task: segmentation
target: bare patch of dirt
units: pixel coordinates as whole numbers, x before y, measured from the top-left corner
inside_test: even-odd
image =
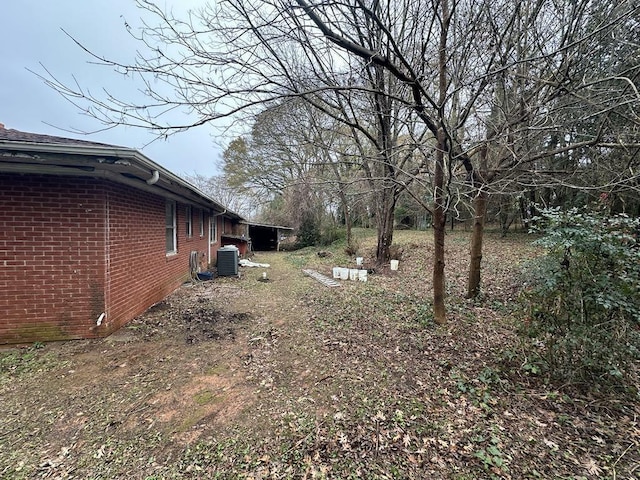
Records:
[[[183,319],[186,331],[186,343],[192,344],[212,340],[219,340],[227,338],[234,340],[238,323],[244,322],[250,319],[250,315],[246,313],[225,313],[216,308],[198,307],[200,308],[187,309],[183,314]]]

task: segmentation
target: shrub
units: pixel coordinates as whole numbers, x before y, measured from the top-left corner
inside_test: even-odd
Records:
[[[337,226],[332,224],[325,227],[322,231],[320,239],[320,245],[324,246],[328,246],[336,242],[344,241],[346,237],[346,229]]]
[[[529,284],[522,295],[527,316],[525,333],[537,340],[530,345],[536,345],[539,359],[551,375],[566,381],[577,382],[607,381],[622,378],[629,373],[633,360],[638,358],[640,342],[640,241],[638,237],[640,221],[623,215],[610,217],[601,212],[589,212],[575,209],[565,212],[554,210],[543,211],[539,224],[544,236],[537,242],[548,250],[546,254],[528,265],[526,275]]]
[[[302,219],[297,236],[297,248],[303,248],[309,246],[313,246],[318,244],[320,240],[320,229],[318,223],[312,214],[306,214]]]

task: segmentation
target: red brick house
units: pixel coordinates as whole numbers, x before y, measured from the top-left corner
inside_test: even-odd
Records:
[[[152,161],[136,150],[104,144],[22,132],[6,129],[0,123],[0,344],[99,337],[108,335],[170,293],[200,270],[215,263],[217,250],[222,244],[222,234],[234,235],[240,246],[246,248],[244,219],[213,200],[190,184]]]

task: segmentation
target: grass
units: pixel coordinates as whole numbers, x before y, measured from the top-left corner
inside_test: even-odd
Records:
[[[38,342],[28,347],[16,348],[10,348],[5,351],[0,350],[0,383],[4,381],[9,381],[15,378],[27,376],[31,374],[40,373],[61,365],[61,361],[54,356],[47,354],[44,350],[44,345]]]

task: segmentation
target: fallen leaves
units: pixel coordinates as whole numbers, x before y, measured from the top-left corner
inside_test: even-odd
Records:
[[[583,461],[583,466],[587,472],[589,474],[595,476],[599,476],[603,471],[598,465],[596,461],[592,458],[588,457]]]
[[[449,234],[447,266],[449,325],[435,327],[430,306],[430,239],[425,232],[400,232],[395,241],[405,242],[402,269],[392,276],[372,274],[367,283],[346,284],[340,291],[318,288],[295,271],[280,253],[269,257],[271,283],[224,278],[205,287],[183,289],[130,325],[127,343],[98,340],[43,348],[58,352],[58,363],[48,361],[46,371],[40,371],[44,352],[31,352],[0,380],[0,394],[9,414],[0,419],[0,476],[60,478],[69,470],[77,478],[126,478],[128,471],[166,479],[219,478],[392,478],[577,478],[581,476],[633,478],[640,460],[640,408],[615,398],[586,398],[521,373],[518,366],[503,361],[508,350],[517,358],[518,340],[508,314],[517,291],[514,264],[531,251],[523,241],[489,236],[483,261],[484,295],[473,301],[463,299],[468,253],[465,235]],[[203,380],[221,377],[241,389],[241,394],[210,398],[210,404],[221,403],[205,415],[183,401],[202,389]],[[225,407],[238,409],[231,423],[220,423],[218,415]],[[322,272],[322,259],[313,253],[314,268]],[[251,312],[251,317],[237,318],[238,312]]]

